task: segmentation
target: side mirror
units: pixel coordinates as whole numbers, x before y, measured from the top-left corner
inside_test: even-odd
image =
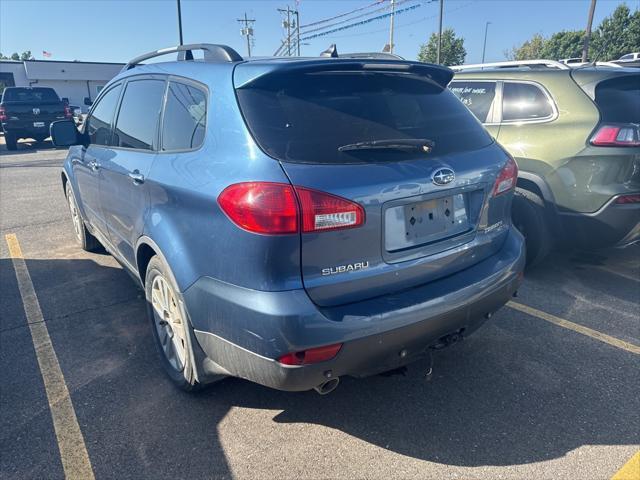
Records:
[[[78,130],[73,120],[61,120],[50,123],[50,133],[54,146],[59,147],[68,147],[74,145],[84,144],[83,140],[83,136]]]
[[[92,100],[88,97],[84,97],[84,105],[89,106],[91,106],[93,104]]]
[[[69,98],[67,97],[62,97],[62,99],[61,99],[63,103],[68,105],[69,103]]]

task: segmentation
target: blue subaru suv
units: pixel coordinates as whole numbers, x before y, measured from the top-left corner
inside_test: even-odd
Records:
[[[196,44],[160,50],[134,59],[102,90],[80,132],[71,121],[58,121],[50,128],[56,146],[71,146],[61,175],[78,243],[88,251],[103,245],[144,287],[152,330],[166,371],[175,384],[187,391],[232,375],[281,390],[330,392],[344,375],[360,377],[397,369],[473,332],[514,294],[521,281],[524,262],[523,238],[510,223],[510,209],[518,166],[446,87],[454,74],[447,68],[417,62],[331,54],[325,57],[245,59],[226,45]],[[178,51],[178,61],[141,64],[150,58]],[[203,52],[202,58],[194,59],[195,50]]]

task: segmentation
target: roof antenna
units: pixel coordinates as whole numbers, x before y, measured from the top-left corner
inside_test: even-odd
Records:
[[[320,56],[323,57],[338,58],[338,53],[337,49],[336,44],[331,44],[330,47],[321,53]]]

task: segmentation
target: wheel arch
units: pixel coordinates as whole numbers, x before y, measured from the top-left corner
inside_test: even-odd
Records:
[[[536,174],[528,172],[520,171],[518,174],[517,187],[530,191],[541,197],[548,206],[555,206],[554,196],[545,180]]]
[[[61,179],[63,191],[66,195],[66,186],[68,182],[69,181],[66,173],[65,170],[62,170],[60,174],[61,175]]]
[[[135,256],[136,268],[141,285],[144,287],[147,268],[151,258],[156,255],[168,266],[171,273],[172,279],[181,293],[191,284],[186,282],[185,275],[185,266],[180,263],[181,258],[176,252],[170,248],[166,249],[161,246],[161,243],[154,240],[148,235],[143,235],[138,239],[135,249],[136,254]],[[169,238],[169,243],[163,242],[171,247],[171,241]]]
[[[520,171],[518,174],[517,187],[528,191],[540,197],[544,203],[544,213],[550,230],[556,237],[562,234],[563,230],[558,213],[555,199],[553,193],[545,180],[540,176],[530,172]]]

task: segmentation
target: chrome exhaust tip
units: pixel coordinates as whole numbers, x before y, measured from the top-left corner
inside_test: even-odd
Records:
[[[318,394],[322,395],[326,395],[330,393],[336,389],[339,383],[339,378],[333,378],[313,388]]]

